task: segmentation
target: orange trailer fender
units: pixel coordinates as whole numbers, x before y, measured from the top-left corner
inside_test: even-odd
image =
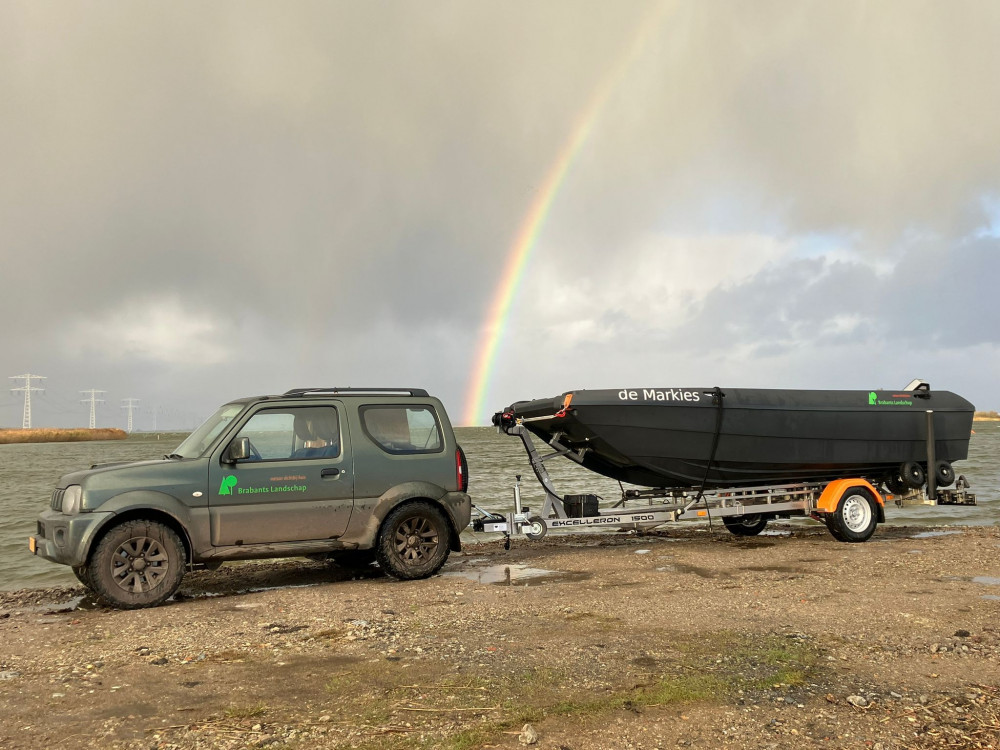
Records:
[[[884,499],[872,484],[861,478],[848,478],[831,481],[824,489],[816,505],[816,514],[827,514],[832,513],[836,510],[840,500],[846,491],[853,487],[861,487],[867,489],[877,501],[878,522],[884,522]]]

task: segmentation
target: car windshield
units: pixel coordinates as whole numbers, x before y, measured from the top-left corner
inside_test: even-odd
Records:
[[[205,452],[215,439],[246,406],[242,404],[227,404],[222,407],[184,440],[172,455],[184,458],[198,458]]]

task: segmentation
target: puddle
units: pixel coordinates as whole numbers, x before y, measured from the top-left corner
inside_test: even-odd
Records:
[[[91,594],[87,594],[76,597],[65,604],[59,606],[53,611],[56,613],[66,613],[80,610],[89,611],[102,609],[106,608],[101,605],[96,597]]]
[[[964,532],[958,531],[929,531],[927,532],[923,532],[912,536],[913,539],[919,539],[937,537],[961,534]]]
[[[791,537],[793,532],[785,530],[774,530],[766,529],[762,531],[756,536],[786,537]]]
[[[1000,586],[1000,577],[980,576],[972,577],[971,581],[975,583],[992,586]]]
[[[444,577],[461,577],[478,583],[505,586],[537,586],[550,583],[573,582],[585,580],[591,577],[591,573],[554,571],[529,567],[522,565],[497,565],[458,571],[451,571],[440,574]]]
[[[985,600],[1000,601],[1000,595],[982,595],[981,598]]]

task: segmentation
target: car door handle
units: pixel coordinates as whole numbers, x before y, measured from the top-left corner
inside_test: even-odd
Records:
[[[342,471],[338,468],[328,468],[321,471],[321,478],[335,477],[339,476]]]

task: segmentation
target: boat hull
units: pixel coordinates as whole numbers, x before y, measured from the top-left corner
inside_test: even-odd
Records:
[[[583,453],[582,466],[629,484],[654,487],[729,487],[826,480],[852,476],[889,480],[905,462],[927,463],[928,410],[932,412],[935,458],[951,462],[967,458],[974,406],[958,395],[943,391],[818,391],[762,389],[724,389],[721,409],[711,388],[639,389],[615,391],[573,391],[556,398],[514,403],[504,413],[523,420],[530,431],[547,441],[558,435],[560,444]],[[568,395],[573,394],[569,408],[563,408]]]

